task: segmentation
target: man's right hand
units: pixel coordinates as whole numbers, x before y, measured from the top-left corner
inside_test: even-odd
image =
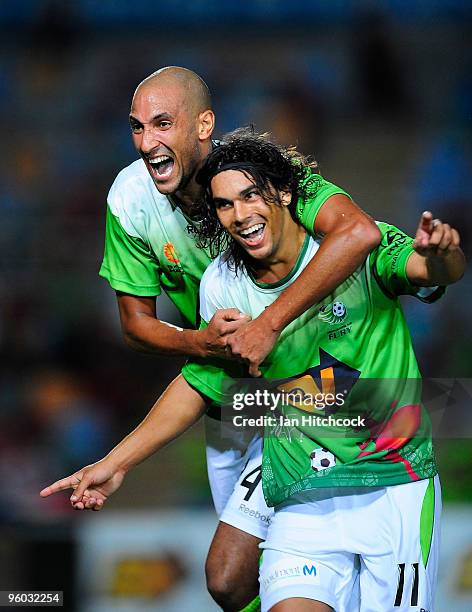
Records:
[[[105,502],[121,485],[125,476],[125,472],[110,465],[106,458],[94,464],[85,467],[71,475],[55,482],[40,492],[40,497],[47,497],[60,491],[68,489],[73,489],[74,491],[70,499],[73,508],[79,510],[89,509],[97,511],[102,509]]]
[[[197,332],[200,349],[200,356],[205,358],[210,357],[219,357],[232,358],[232,353],[228,344],[228,336],[248,323],[252,318],[248,315],[242,313],[236,308],[231,309],[225,309],[217,310],[211,319],[207,327]]]

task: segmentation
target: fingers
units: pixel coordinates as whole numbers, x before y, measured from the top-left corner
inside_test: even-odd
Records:
[[[428,247],[429,243],[430,236],[433,230],[433,217],[432,212],[426,211],[422,213],[419,224],[416,231],[415,238],[413,244],[413,248],[419,250]]]
[[[76,510],[88,510],[99,511],[103,508],[104,502],[100,499],[92,496],[90,497],[84,495],[81,501],[76,502],[71,505]]]
[[[273,348],[280,332],[274,332],[260,317],[245,325],[243,329],[227,337],[227,343],[231,348],[232,356],[243,360],[248,366],[250,376],[255,377],[261,377],[261,373],[260,366]]]
[[[424,211],[421,216],[419,226],[418,225],[418,230],[420,230],[424,231],[430,234],[433,228],[433,214],[429,211]]]
[[[453,228],[451,229],[452,235],[452,242],[451,244],[455,247],[459,247],[460,245],[460,236],[458,232],[458,231]]]
[[[432,218],[432,213],[426,210],[422,215],[413,244],[413,247],[422,254],[427,254],[427,252],[446,251],[451,247],[458,247],[460,244],[460,237],[457,231],[448,224],[441,221],[442,220]]]
[[[104,502],[100,499],[95,499],[97,500],[93,500],[93,504],[91,501],[90,509],[91,509],[94,511],[99,511],[103,509],[103,506]]]
[[[235,308],[225,309],[219,310],[215,313],[214,317],[223,319],[225,321],[238,321],[242,319],[246,321],[250,321],[251,317],[241,312]]]
[[[442,224],[442,231],[437,248],[442,251],[446,251],[452,247],[457,248],[460,244],[460,237],[458,232],[448,224]]]
[[[242,313],[236,308],[219,310],[215,314],[210,322],[210,326],[214,329],[219,336],[224,336],[232,333],[248,323],[251,319],[251,317]]]
[[[259,366],[259,363],[251,362],[249,366],[249,372],[250,376],[255,377],[260,377],[262,374],[258,366]]]
[[[92,496],[93,497],[87,498],[83,497],[83,502],[86,510],[87,509],[97,511],[102,510],[104,501],[100,499]]]
[[[232,333],[243,327],[250,321],[250,317],[244,316],[237,320],[228,321],[228,322],[221,323],[219,328],[221,335],[231,334]]]
[[[93,477],[85,472],[84,472],[81,479],[75,484],[77,485],[74,492],[71,496],[70,500],[73,502],[80,501],[90,484],[93,484]]]
[[[72,488],[74,491],[70,498],[71,505],[76,510],[91,510],[98,511],[102,509],[106,500],[106,496],[97,489],[89,488],[96,481],[99,476],[96,469],[92,467],[83,468],[83,469],[70,476],[57,481],[40,492],[41,497],[46,497],[57,492]],[[99,482],[104,480],[99,478]]]
[[[438,218],[433,221],[433,231],[430,237],[428,247],[441,251],[444,251],[448,249],[452,242],[452,230],[449,224],[442,223]]]
[[[448,249],[451,244],[452,240],[452,232],[451,227],[447,224],[443,224],[442,230],[442,234],[439,241],[438,245],[438,249],[444,251]]]
[[[43,497],[47,497],[55,493],[71,488],[75,488],[80,480],[79,474],[82,473],[77,473],[70,476],[64,478],[55,482],[42,490],[41,489],[40,496]]]

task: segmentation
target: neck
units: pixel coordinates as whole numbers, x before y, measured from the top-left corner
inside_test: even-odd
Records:
[[[202,197],[203,193],[202,187],[196,183],[193,176],[188,185],[184,188],[173,193],[170,197],[171,201],[177,206],[186,214],[191,217],[195,207],[195,203]]]
[[[296,263],[305,239],[306,233],[303,227],[292,221],[286,229],[283,234],[281,242],[275,252],[270,255],[267,259],[261,260],[252,260],[251,265],[254,277],[258,282],[265,283],[274,283],[281,280],[290,274]]]
[[[173,194],[171,198],[175,203],[180,208],[191,217],[196,202],[203,196],[203,187],[196,182],[196,176],[212,149],[212,140],[207,140],[200,147],[200,160],[196,165],[193,172],[184,186],[180,188]]]

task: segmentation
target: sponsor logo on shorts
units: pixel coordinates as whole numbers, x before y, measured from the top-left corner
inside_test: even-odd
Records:
[[[241,503],[239,507],[239,511],[249,516],[249,517],[253,517],[258,520],[269,525],[271,521],[271,517],[268,515],[262,515],[259,511],[252,508],[243,503]]]
[[[271,566],[266,570],[262,566],[261,579],[261,588],[267,593],[290,586],[303,585],[311,585],[320,584],[320,578],[318,574],[317,567],[311,559],[302,558],[298,563],[291,559],[282,559]]]

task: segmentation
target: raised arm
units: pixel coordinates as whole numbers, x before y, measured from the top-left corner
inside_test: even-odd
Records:
[[[325,235],[318,251],[309,264],[296,280],[256,319],[232,335],[228,341],[233,353],[249,362],[251,375],[260,376],[259,365],[271,350],[280,334],[285,327],[314,304],[320,302],[359,267],[373,248],[380,243],[380,233],[374,221],[346,196],[341,194],[336,194],[328,198],[319,211],[315,220],[314,233]]]
[[[167,388],[135,430],[127,436],[105,457],[94,464],[85,467],[71,475],[55,482],[41,491],[40,496],[46,497],[63,490],[74,489],[70,502],[77,510],[87,509],[100,510],[108,497],[120,487],[125,476],[129,470],[181,435],[201,417],[205,410],[206,404],[202,396],[189,385],[180,374]]]
[[[437,219],[433,219],[432,212],[426,211],[422,215],[418,226],[413,244],[415,252],[411,254],[407,262],[406,273],[411,283],[421,286],[447,285],[456,282],[463,276],[465,268],[465,258],[460,246],[460,237],[458,231]]]
[[[198,357],[227,356],[226,347],[229,335],[246,323],[250,318],[235,309],[220,310],[216,312],[205,329],[199,330],[183,329],[159,320],[156,315],[156,297],[140,297],[117,292],[118,304],[122,329],[127,344],[133,349],[149,353],[156,353],[170,355],[180,355]]]

